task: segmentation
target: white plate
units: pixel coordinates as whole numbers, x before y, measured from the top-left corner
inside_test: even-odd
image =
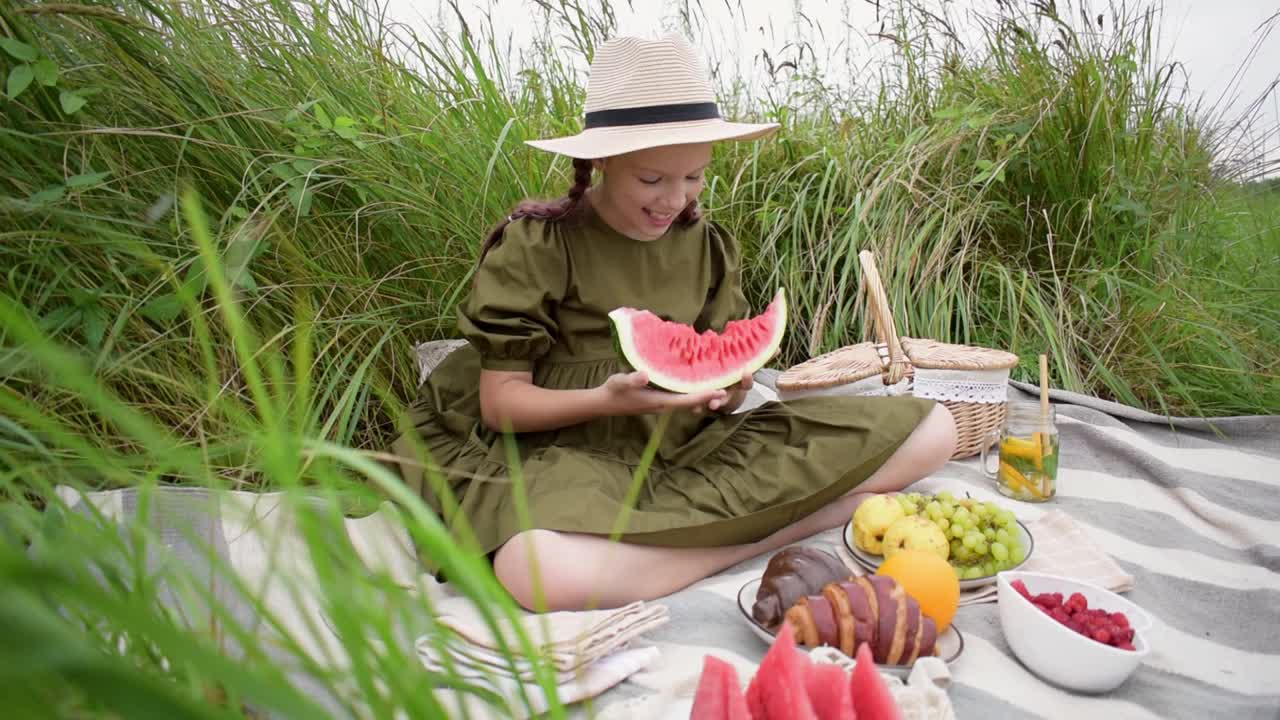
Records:
[[[738,605],[741,616],[760,639],[769,644],[774,642],[775,634],[755,619],[751,612],[761,580],[757,578],[749,581],[743,585],[738,594]],[[964,650],[964,638],[953,622],[946,631],[940,634],[935,642],[936,656],[949,665],[955,661]],[[905,680],[913,667],[909,665],[893,665],[883,664],[877,666],[880,671],[899,677]],[[807,651],[811,648],[799,646],[801,650]]]
[[[852,519],[845,526],[842,534],[844,545],[858,562],[870,571],[875,572],[884,561],[883,556],[867,552],[858,547],[853,537]],[[1027,526],[1018,519],[1021,543],[1026,549],[1023,561],[1014,566],[1003,570],[1016,570],[1024,565],[1031,556],[1034,549],[1034,540]],[[996,583],[996,574],[972,579],[959,580],[961,591],[975,589]]]

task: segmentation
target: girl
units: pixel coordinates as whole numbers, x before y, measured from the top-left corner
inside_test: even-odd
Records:
[[[731,390],[677,395],[650,389],[643,374],[627,372],[613,346],[608,311],[620,306],[644,308],[675,321],[721,330],[727,321],[752,314],[741,289],[741,252],[735,239],[700,215],[697,203],[714,141],[756,139],[778,128],[723,121],[692,47],[676,36],[658,40],[618,38],[599,47],[591,67],[583,133],[529,144],[574,158],[575,180],[566,197],[553,203],[522,202],[485,242],[471,292],[459,310],[459,329],[469,342],[442,361],[422,387],[411,413],[418,438],[447,478],[449,503],[426,485],[408,438],[399,438],[394,452],[416,460],[399,468],[450,527],[466,526],[492,561],[497,578],[524,608],[546,610],[610,607],[666,595],[727,567],[847,522],[858,502],[869,494],[896,491],[943,466],[954,450],[955,428],[949,411],[929,401],[911,398],[805,398],[732,415],[752,383],[749,376]],[[624,507],[637,465],[662,414],[669,414],[667,426],[619,542],[607,539]],[[525,497],[518,499],[509,476],[503,429],[515,433]],[[521,502],[525,503],[532,528],[519,523]]]

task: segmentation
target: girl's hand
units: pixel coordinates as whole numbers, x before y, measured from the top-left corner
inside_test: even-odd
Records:
[[[731,394],[724,390],[718,390],[696,393],[682,394],[647,388],[648,378],[643,372],[611,375],[600,388],[605,395],[605,405],[609,413],[615,415],[632,415],[651,414],[675,410],[692,410],[699,413],[703,408],[723,406]]]
[[[733,386],[728,390],[725,400],[711,400],[707,406],[709,410],[727,414],[732,413],[744,402],[747,394],[753,383],[753,379],[750,373],[745,373],[738,385]]]

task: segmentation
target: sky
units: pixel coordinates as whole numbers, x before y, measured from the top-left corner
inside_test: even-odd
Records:
[[[630,0],[614,0],[618,33],[652,37],[678,26],[679,9],[692,6],[715,43],[715,54],[722,62],[731,58],[749,72],[762,49],[776,59],[788,55],[787,43],[799,35],[823,38],[814,43],[819,66],[828,70],[830,83],[857,82],[842,72],[851,56],[853,66],[863,65],[882,45],[866,36],[878,28],[876,0]],[[1280,0],[1162,0],[1160,51],[1165,58],[1178,61],[1186,74],[1179,81],[1208,105],[1218,105],[1230,117],[1267,90],[1280,74],[1280,26],[1257,50],[1243,72],[1238,72],[1258,43],[1263,23],[1280,12]],[[538,8],[534,0],[454,0],[470,23],[479,24],[487,13],[500,36],[509,35],[517,48],[529,42],[537,29]],[[379,0],[391,19],[422,29],[453,20],[445,0]],[[946,0],[952,16],[962,20],[969,12],[990,7],[993,0]],[[1280,93],[1272,92],[1262,111],[1261,124],[1266,128],[1280,127]],[[1273,133],[1266,145],[1268,158],[1280,166],[1280,137]],[[1107,2],[1093,2],[1091,14],[1107,11]],[[1129,0],[1129,7],[1148,7],[1147,0]],[[1068,0],[1059,0],[1059,6],[1066,9]],[[1030,0],[1009,0],[1014,3],[1026,3]]]

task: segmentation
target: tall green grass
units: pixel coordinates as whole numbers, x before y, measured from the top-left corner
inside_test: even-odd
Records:
[[[5,617],[0,678],[31,714],[182,717],[241,716],[250,708],[296,717],[446,715],[429,688],[451,683],[484,698],[476,684],[425,672],[410,642],[417,633],[447,640],[408,590],[362,570],[337,523],[392,496],[418,541],[476,603],[501,615],[514,609],[483,564],[459,547],[371,456],[397,434],[401,410],[417,382],[412,343],[449,335],[482,235],[519,197],[561,193],[568,165],[523,147],[523,139],[576,130],[582,97],[581,62],[612,29],[612,11],[570,1],[537,6],[546,30],[527,51],[507,49],[487,26],[427,37],[385,22],[374,5],[216,0],[192,4],[128,0],[116,4],[0,5],[0,158],[0,493],[0,611]],[[744,239],[750,296],[758,303],[784,284],[796,309],[783,360],[792,362],[865,335],[856,252],[875,250],[902,333],[1011,348],[1028,360],[1049,351],[1058,385],[1174,413],[1273,413],[1280,405],[1275,348],[1280,347],[1280,204],[1270,190],[1246,191],[1221,161],[1226,128],[1180,97],[1154,48],[1156,14],[1110,10],[1102,33],[1043,7],[988,16],[978,44],[958,45],[943,15],[902,3],[885,20],[889,59],[848,89],[817,82],[810,66],[762,90],[740,77],[721,77],[724,102],[736,114],[782,121],[778,140],[719,149],[705,198],[715,218]],[[178,565],[149,570],[141,550],[160,546],[144,525],[116,528],[70,512],[54,490],[179,485],[282,491],[299,510],[318,597],[350,659],[341,669],[316,661],[296,635],[272,649],[218,602],[208,580]],[[210,606],[201,619],[162,613],[164,581]],[[335,706],[314,707],[313,686],[331,689]],[[241,588],[260,612],[270,608]]]

